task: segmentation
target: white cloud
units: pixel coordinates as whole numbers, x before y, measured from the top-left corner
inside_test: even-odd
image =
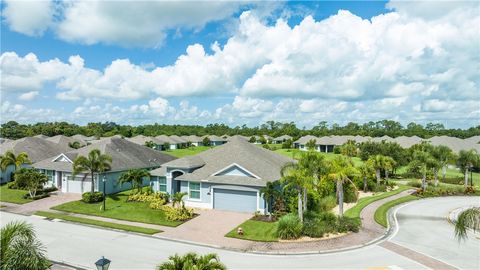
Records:
[[[18,98],[21,100],[23,100],[27,101],[32,100],[36,97],[38,96],[39,92],[37,91],[29,91],[31,92],[27,92],[20,95],[19,96]]]
[[[4,0],[5,8],[1,11],[6,23],[9,25],[11,30],[31,36],[35,36],[42,35],[45,30],[50,26],[54,12],[54,7],[52,1],[46,0],[29,1],[27,0]]]

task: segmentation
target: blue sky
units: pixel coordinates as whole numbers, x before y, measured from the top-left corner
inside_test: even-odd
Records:
[[[82,124],[95,121],[112,121],[129,124],[161,123],[204,124],[220,122],[232,125],[257,125],[269,120],[298,122],[299,126],[311,126],[323,120],[333,123],[361,122],[391,119],[406,123],[413,121],[421,123],[439,122],[451,127],[467,127],[479,124],[480,113],[478,84],[479,30],[468,27],[479,21],[479,15],[471,6],[475,2],[455,3],[365,1],[285,2],[135,2],[93,1],[72,3],[41,1],[35,2],[3,1],[1,32],[1,122],[15,120],[20,122],[55,121],[68,121]]]

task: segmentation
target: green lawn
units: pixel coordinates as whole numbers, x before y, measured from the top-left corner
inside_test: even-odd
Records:
[[[464,176],[462,172],[456,168],[447,168],[446,173],[446,178],[462,178],[462,180]],[[472,177],[473,175],[473,181],[475,186],[479,187],[480,185],[480,173],[473,172]],[[408,168],[407,166],[404,166],[397,169],[396,173],[398,174],[402,174],[406,172],[407,172]],[[439,175],[439,176],[440,181],[442,177],[442,173],[440,170]]]
[[[175,227],[184,222],[174,221],[168,221],[165,216],[164,212],[160,210],[149,209],[149,203],[135,202],[126,202],[129,191],[119,193],[110,195],[107,196],[106,205],[106,211],[102,211],[101,208],[103,204],[102,202],[89,204],[82,201],[75,201],[56,206],[52,208],[56,210],[83,214],[99,216],[116,219],[131,221]]]
[[[154,229],[135,226],[107,222],[90,219],[79,217],[71,216],[64,214],[56,213],[41,211],[36,211],[35,215],[41,216],[53,219],[60,219],[73,222],[103,227],[122,230],[132,232],[147,234],[151,235],[162,232],[161,230]]]
[[[388,222],[387,221],[387,214],[389,210],[390,209],[400,204],[419,199],[421,198],[416,196],[411,195],[407,195],[407,196],[402,197],[392,201],[386,203],[381,206],[375,211],[374,218],[376,222],[384,227],[387,227]]]
[[[278,241],[278,237],[276,235],[277,228],[278,222],[269,222],[250,220],[248,220],[241,224],[225,235],[227,237],[236,238],[255,241],[272,242]],[[238,235],[237,232],[238,227],[240,227],[244,230],[244,235]]]
[[[163,152],[179,158],[186,156],[195,155],[202,152],[212,148],[213,147],[205,146],[196,146],[198,147],[193,146],[193,147],[182,149],[168,150]]]
[[[353,207],[347,210],[344,215],[348,217],[354,218],[358,218],[359,217],[362,210],[368,205],[376,201],[398,194],[401,192],[413,188],[408,186],[400,185],[398,189],[392,191],[386,192],[376,195],[369,197],[365,197],[358,200],[357,204]]]
[[[20,204],[24,204],[33,201],[30,199],[24,199],[23,196],[29,192],[25,190],[9,189],[5,183],[4,185],[0,186],[0,201],[2,202],[6,202]]]

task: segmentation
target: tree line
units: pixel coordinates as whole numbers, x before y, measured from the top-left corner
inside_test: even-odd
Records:
[[[87,136],[106,137],[117,135],[128,137],[139,135],[152,136],[163,135],[214,135],[221,136],[225,134],[230,135],[243,135],[249,137],[255,135],[269,135],[273,137],[284,135],[289,135],[296,138],[306,135],[322,136],[333,135],[355,135],[377,137],[386,135],[391,137],[406,136],[418,136],[424,138],[442,135],[461,138],[466,138],[480,134],[480,125],[475,126],[465,129],[446,128],[443,124],[431,123],[423,125],[412,122],[404,126],[398,122],[390,120],[372,121],[362,124],[351,122],[343,126],[335,123],[330,125],[325,121],[320,122],[310,129],[299,127],[293,122],[283,122],[269,121],[256,127],[249,127],[245,125],[232,127],[217,123],[204,126],[198,125],[183,125],[151,124],[134,126],[128,125],[122,125],[112,122],[98,123],[89,123],[84,126],[65,122],[43,122],[32,124],[23,124],[13,121],[6,122],[0,126],[0,134],[1,138],[15,139],[42,134],[48,136],[62,135],[69,136],[77,134],[82,134]]]

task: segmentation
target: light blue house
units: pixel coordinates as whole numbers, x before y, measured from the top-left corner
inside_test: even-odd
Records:
[[[260,189],[265,186],[267,182],[279,180],[282,166],[294,160],[251,144],[241,137],[233,136],[229,142],[193,156],[184,157],[164,164],[159,168],[151,171],[154,190],[169,193],[183,192],[187,193],[185,200],[187,206],[193,207],[253,213],[257,211],[265,212],[265,201],[260,193]]]

